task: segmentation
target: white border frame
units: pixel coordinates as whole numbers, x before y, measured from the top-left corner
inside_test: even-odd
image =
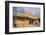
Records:
[[[34,31],[43,30],[43,15],[42,17],[43,13],[43,5],[39,5],[29,4],[25,4],[13,3],[9,3],[9,31],[12,32],[17,32],[28,31]],[[33,27],[29,28],[31,27],[25,28],[13,28],[13,9],[12,8],[14,7],[35,7],[40,8],[40,18],[41,22],[40,20],[41,24],[40,22],[40,27]]]

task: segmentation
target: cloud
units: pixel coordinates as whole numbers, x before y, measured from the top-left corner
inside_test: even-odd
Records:
[[[36,8],[32,7],[28,8],[30,7],[25,8],[27,7],[22,8],[24,7],[13,7],[13,15],[16,15],[16,13],[22,11],[23,10],[33,16],[35,16],[39,18],[40,18],[40,8]]]

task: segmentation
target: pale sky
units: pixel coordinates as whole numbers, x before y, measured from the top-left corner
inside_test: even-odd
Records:
[[[21,7],[13,7],[13,15],[16,15],[16,13],[22,11],[23,10],[28,13],[32,15],[32,16],[36,16],[36,17],[40,18],[40,8],[28,7],[23,7],[25,8]]]

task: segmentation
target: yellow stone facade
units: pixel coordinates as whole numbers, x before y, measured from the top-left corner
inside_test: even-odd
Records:
[[[29,27],[29,20],[17,20],[19,19],[15,20],[15,22],[14,22],[16,25],[16,27]]]
[[[13,21],[16,26],[16,28],[26,27],[33,26],[34,26],[36,22],[37,22],[39,21],[34,21],[38,19],[35,17],[33,17],[26,13],[17,13],[15,17],[14,15],[14,20]],[[38,24],[39,24],[39,23],[38,22]],[[32,25],[31,26],[31,24],[32,24]]]

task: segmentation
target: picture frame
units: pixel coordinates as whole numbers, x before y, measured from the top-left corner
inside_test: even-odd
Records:
[[[34,33],[34,32],[45,32],[45,3],[41,3],[40,2],[38,3],[38,2],[5,1],[5,34],[18,34],[18,33]],[[14,19],[14,17],[12,17],[14,13],[12,10],[14,10],[15,7],[21,10],[21,8],[20,7],[22,7],[23,9],[26,8],[28,12],[28,8],[30,8],[30,6],[32,7],[33,6],[35,8],[36,7],[36,9],[34,11],[36,10],[37,11],[37,10],[40,10],[40,12],[41,14],[40,15],[42,16],[40,17],[40,22],[41,24],[39,28],[36,27],[36,28],[35,27],[29,27],[29,28],[17,28],[15,27],[15,29],[14,28],[12,28],[12,25],[14,20],[13,19]],[[33,7],[31,11],[33,12]],[[40,9],[37,8],[38,6]],[[23,7],[25,7],[23,8]],[[27,22],[28,23],[28,21]],[[13,8],[13,9],[12,8]],[[37,9],[37,10],[36,9]],[[15,12],[16,13],[16,12]],[[35,13],[35,12],[34,12]],[[24,15],[24,14],[23,15]],[[11,18],[12,17],[12,18]],[[13,18],[13,19],[12,19]],[[17,18],[16,18],[17,19]],[[21,19],[21,18],[20,19]],[[22,18],[23,19],[23,18]],[[25,22],[26,23],[26,22]],[[11,26],[10,26],[11,25]],[[19,27],[19,26],[18,27]]]

